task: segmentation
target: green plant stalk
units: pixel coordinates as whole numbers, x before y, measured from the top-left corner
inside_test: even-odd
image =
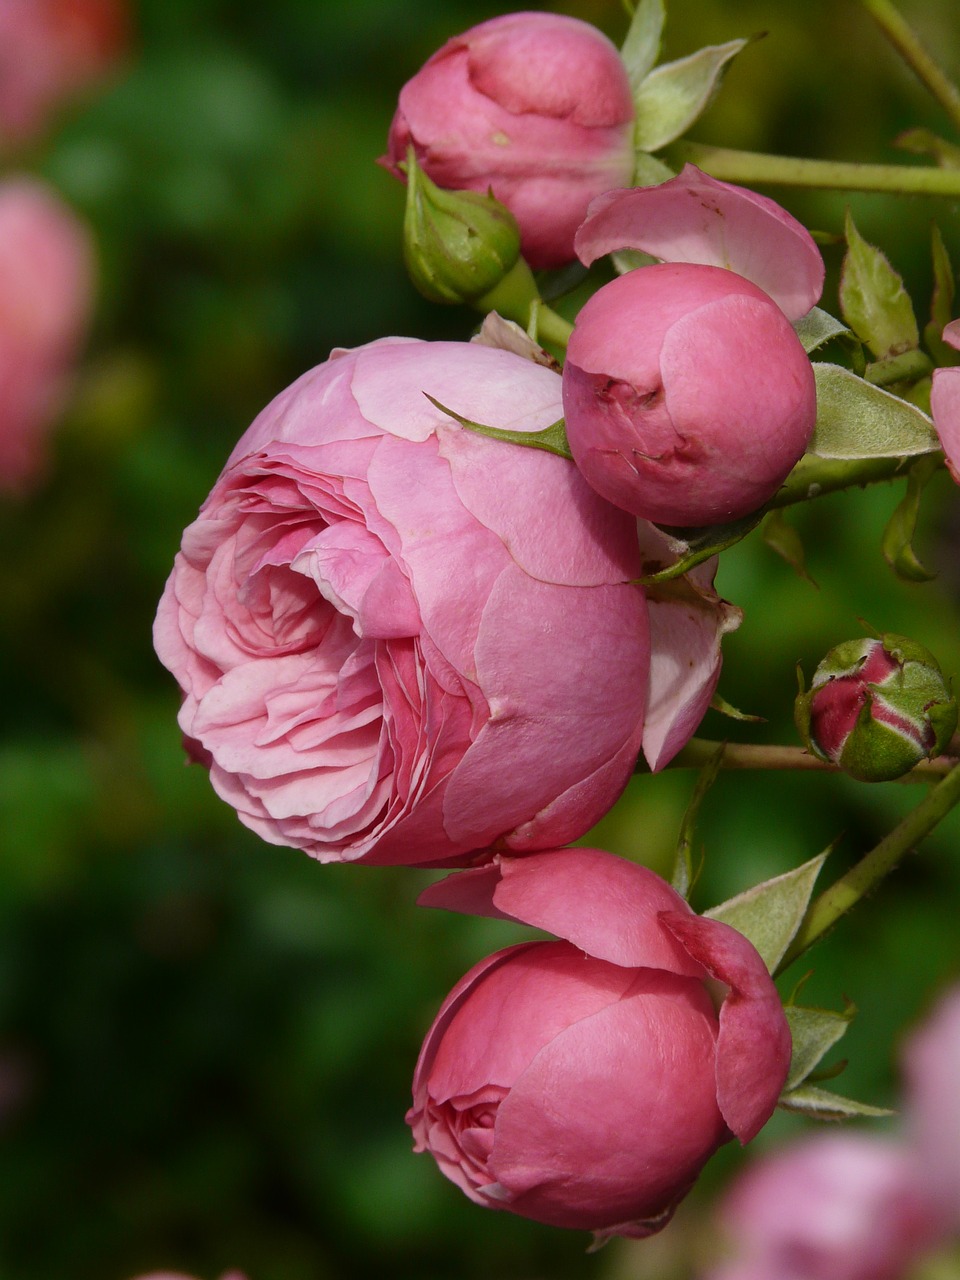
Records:
[[[780,963],[777,972],[782,972],[828,930],[852,907],[882,880],[917,843],[929,834],[960,800],[960,763],[956,765],[897,826],[852,868],[819,896],[810,906],[795,937]]]
[[[803,747],[790,745],[726,742],[720,768],[738,770],[811,771],[835,773],[843,772],[838,766],[818,759]],[[702,768],[712,762],[721,744],[716,741],[695,737],[669,762],[668,768]],[[953,756],[946,755],[921,763],[897,781],[903,783],[929,783],[947,775],[959,761]]]
[[[484,314],[494,310],[505,318],[521,325],[533,339],[548,342],[565,351],[573,326],[542,300],[532,273],[524,258],[520,257],[508,273],[492,289],[471,304]]]
[[[960,89],[946,74],[890,0],[862,0],[863,4],[893,46],[923,84],[948,114],[955,127],[960,131]]]
[[[565,351],[574,326],[544,302],[533,303],[528,324],[528,332],[538,341],[546,341]]]
[[[675,144],[671,151],[671,159],[691,162],[715,178],[745,184],[767,184],[806,188],[937,196],[957,199],[960,195],[960,171],[924,166],[871,164],[798,158],[736,150],[689,142]]]

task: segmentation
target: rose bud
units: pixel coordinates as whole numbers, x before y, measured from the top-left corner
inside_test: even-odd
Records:
[[[417,1065],[409,1120],[418,1151],[430,1151],[443,1173],[477,1203],[553,1225],[594,1231],[598,1237],[649,1235],[664,1226],[711,1154],[734,1135],[746,1143],[770,1117],[785,1079],[791,1054],[790,1036],[780,1000],[762,959],[749,941],[727,925],[698,916],[670,886],[646,868],[596,849],[570,848],[544,852],[457,874],[425,890],[420,904],[514,920],[557,934],[559,941],[525,943],[499,952],[474,967],[450,993],[427,1036]]]
[[[890,1141],[855,1133],[829,1133],[806,1138],[753,1164],[734,1184],[721,1209],[721,1220],[735,1253],[732,1261],[709,1272],[702,1280],[898,1280],[928,1249],[938,1235],[933,1213],[921,1189],[918,1166],[908,1151]]]
[[[214,789],[268,842],[300,848],[319,859],[422,864],[457,859],[501,842],[516,850],[552,846],[580,836],[612,806],[632,773],[641,743],[650,664],[648,624],[635,522],[596,496],[568,459],[488,438],[459,425],[427,396],[473,421],[518,431],[539,431],[560,418],[560,376],[511,352],[475,344],[387,339],[333,357],[295,382],[266,407],[240,441],[183,542],[157,613],[156,652],[182,685],[180,723],[193,757],[208,766]]]
[[[491,196],[472,191],[447,191],[436,186],[417,165],[411,149],[404,167],[407,186],[403,249],[405,265],[416,288],[431,301],[451,304],[476,302],[484,310],[490,309],[481,302],[520,262],[520,238],[516,220],[508,209]],[[521,265],[529,280],[529,300],[539,296],[528,267]]]
[[[734,520],[760,507],[775,493],[808,444],[816,418],[815,380],[810,362],[785,314],[762,289],[735,273],[713,265],[662,263],[633,270],[601,288],[580,311],[569,344],[563,376],[563,405],[570,448],[587,481],[606,498],[635,515],[666,525],[699,526]]]
[[[69,388],[72,365],[92,311],[95,267],[92,241],[88,230],[53,190],[34,178],[14,177],[0,181],[0,490],[22,495],[37,483],[45,467],[48,431],[63,408]]]
[[[21,143],[34,137],[46,127],[48,119],[63,101],[73,97],[104,78],[129,42],[129,20],[127,0],[0,0],[0,150],[5,142]]]
[[[904,1062],[906,1087],[904,1114],[907,1137],[912,1150],[916,1153],[921,1171],[919,1181],[936,1210],[944,1231],[960,1234],[960,1091],[960,987],[955,987],[942,998],[926,1021],[911,1037],[906,1047]]]
[[[935,658],[924,646],[891,633],[880,638],[849,641],[832,648],[817,668],[810,689],[797,695],[794,718],[807,748],[820,759],[831,762],[861,781],[885,781],[899,778],[922,760],[937,756],[945,749],[957,726],[957,705]]]
[[[420,166],[439,187],[491,193],[515,215],[521,231],[523,254],[533,268],[554,267],[574,259],[574,236],[592,198],[611,188],[625,186],[632,178],[634,102],[626,69],[615,46],[592,25],[566,16],[528,11],[490,19],[447,42],[402,89],[382,162],[397,178],[411,145]]]
[[[932,376],[931,399],[931,414],[945,455],[948,468],[955,482],[960,483],[960,366],[935,369]],[[960,351],[960,320],[954,320],[943,329],[942,340]]]

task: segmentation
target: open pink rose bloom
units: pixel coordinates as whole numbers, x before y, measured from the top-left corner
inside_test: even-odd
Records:
[[[402,89],[383,162],[396,176],[411,144],[421,167],[439,187],[491,192],[514,213],[520,228],[522,253],[534,268],[554,267],[574,259],[574,236],[594,196],[630,182],[634,163],[632,144],[634,104],[626,69],[615,46],[592,25],[570,17],[528,11],[490,19],[446,43]]]
[[[641,517],[667,525],[696,526],[735,520],[757,509],[770,499],[807,448],[816,420],[816,392],[812,366],[791,324],[814,306],[823,284],[823,261],[806,230],[774,202],[738,187],[716,181],[688,165],[681,175],[659,186],[609,192],[594,201],[577,235],[577,253],[586,264],[616,249],[638,249],[664,261],[627,272],[592,296],[577,317],[564,370],[564,410],[571,451],[589,482],[609,500]]]
[[[728,926],[696,915],[676,892],[650,870],[597,849],[550,850],[455,874],[421,894],[420,904],[519,921],[555,933],[560,941],[523,943],[492,955],[473,968],[446,999],[425,1041],[415,1073],[410,1123],[418,1150],[431,1152],[443,1173],[476,1202],[552,1225],[642,1238],[663,1227],[711,1154],[734,1135],[746,1143],[772,1114],[788,1070],[792,1044],[780,1001],[766,967],[750,941]]]
[[[92,241],[88,230],[53,190],[37,179],[18,176],[0,181],[0,490],[18,494],[28,491],[41,476],[46,458],[48,432],[65,403],[73,362],[92,311],[95,267]]]

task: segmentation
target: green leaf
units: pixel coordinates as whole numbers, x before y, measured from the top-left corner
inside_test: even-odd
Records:
[[[739,39],[721,45],[705,47],[682,59],[656,67],[635,89],[634,94],[637,115],[634,144],[641,151],[657,151],[684,133],[708,106],[719,86],[728,63],[751,41]]]
[[[931,421],[921,410],[835,364],[815,362],[813,366],[817,387],[817,422],[808,452],[825,459],[850,460],[918,455],[939,450],[939,441]]]
[[[659,55],[662,33],[666,16],[663,0],[640,0],[635,10],[621,50],[621,56],[625,64],[632,89],[635,94],[655,64]]]
[[[790,1068],[784,1091],[789,1092],[804,1082],[826,1054],[845,1034],[856,1011],[852,1004],[842,1013],[788,1004],[784,1010],[790,1028],[793,1048]]]
[[[829,340],[842,337],[848,340],[856,341],[855,336],[847,326],[824,310],[815,306],[805,315],[795,322],[793,326],[805,350],[808,354],[822,346]]]
[[[700,772],[691,798],[681,824],[675,857],[672,887],[687,899],[696,877],[693,869],[692,850],[695,826],[703,799],[715,781],[721,767],[725,744],[721,744]]]
[[[740,541],[759,524],[765,513],[765,508],[731,523],[698,527],[655,526],[666,536],[670,551],[678,557],[675,562],[638,580],[639,584],[652,586],[681,576],[697,565]]]
[[[904,288],[902,279],[879,249],[867,243],[860,235],[848,209],[845,227],[848,249],[842,267],[840,289],[841,312],[847,323],[879,360],[919,346],[919,334],[912,304]]]
[[[440,411],[455,421],[462,427],[493,439],[525,447],[540,449],[572,461],[572,455],[567,440],[563,418],[540,431],[534,432],[520,432],[497,428],[474,422],[460,415],[424,391],[427,399]]]
[[[800,577],[816,586],[815,581],[806,569],[804,547],[801,537],[794,527],[790,525],[781,509],[774,509],[767,516],[763,526],[763,536],[765,543],[790,565]]]
[[[882,542],[883,555],[898,576],[907,581],[920,582],[932,580],[937,575],[925,568],[915,553],[912,544],[915,533],[923,490],[934,474],[939,470],[940,465],[938,457],[928,455],[922,458],[911,467],[907,474],[907,483],[905,495],[894,511],[884,531]]]
[[[949,254],[938,226],[934,224],[932,228],[932,258],[934,281],[931,309],[931,318],[924,330],[925,344],[938,365],[952,365],[960,361],[960,353],[943,341],[941,335],[944,327],[952,320],[956,288],[956,279]]]
[[[724,699],[720,694],[715,692],[710,703],[710,709],[735,721],[753,723],[766,723],[766,717],[743,712]]]
[[[802,1113],[813,1119],[825,1121],[839,1121],[859,1117],[884,1117],[895,1114],[887,1109],[874,1107],[833,1093],[813,1085],[802,1085],[788,1093],[781,1095],[778,1105],[785,1110]]]
[[[766,881],[703,913],[707,917],[723,921],[745,935],[752,943],[773,973],[794,937],[806,913],[817,876],[828,854],[828,850],[791,871]]]

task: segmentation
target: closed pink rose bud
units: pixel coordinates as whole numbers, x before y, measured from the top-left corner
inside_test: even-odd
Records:
[[[129,20],[127,0],[0,0],[0,145],[28,140],[41,132],[60,103],[85,89],[104,76],[129,42]]]
[[[219,794],[268,842],[300,848],[320,859],[412,864],[448,861],[503,841],[516,850],[553,846],[583,834],[615,802],[632,771],[640,748],[649,673],[649,633],[644,592],[632,583],[642,572],[635,522],[596,496],[570,461],[535,449],[505,444],[462,428],[426,397],[431,396],[470,420],[522,432],[543,429],[560,417],[560,376],[511,352],[474,344],[387,339],[334,357],[306,374],[268,405],[238,444],[194,524],[187,529],[155,621],[156,651],[183,688],[180,726]]]
[[[424,1043],[416,1070],[409,1119],[418,1151],[429,1150],[443,1173],[477,1203],[553,1225],[594,1231],[599,1236],[646,1236],[664,1226],[711,1154],[734,1134],[745,1143],[763,1126],[776,1104],[790,1061],[791,1043],[780,1000],[761,958],[745,937],[724,924],[697,916],[674,890],[650,870],[596,849],[570,849],[544,852],[455,875],[425,891],[420,904],[516,920],[552,932],[561,940],[509,947],[479,963],[450,993]]]
[[[703,1280],[899,1280],[936,1239],[936,1223],[918,1182],[918,1167],[909,1152],[891,1142],[857,1133],[829,1133],[806,1138],[750,1166],[735,1183],[722,1208],[722,1220],[735,1255],[733,1261],[710,1272]]]
[[[563,401],[567,434],[573,455],[589,483],[608,500],[639,516],[665,525],[696,526],[732,521],[762,506],[773,495],[807,447],[816,418],[815,382],[809,359],[784,313],[763,290],[743,277],[719,267],[673,261],[639,268],[602,287],[580,311],[570,342],[563,377]]]
[[[0,181],[0,489],[19,494],[29,489],[41,475],[47,451],[46,437],[65,401],[74,359],[90,317],[93,302],[94,254],[89,232],[52,189],[34,178],[16,177]]]
[[[866,638],[845,642],[831,649],[817,668],[810,689],[799,694],[794,708],[797,726],[809,750],[819,758],[835,764],[860,781],[884,781],[899,778],[922,760],[939,755],[946,747],[957,725],[957,704],[933,655],[926,648],[902,636],[886,635],[879,639]]]
[[[905,1095],[904,1115],[907,1138],[918,1159],[921,1185],[936,1209],[945,1229],[955,1234],[960,1232],[960,988],[955,988],[943,997],[927,1020],[911,1038],[905,1052]]]
[[[535,12],[510,14],[487,21],[448,41],[402,89],[382,163],[398,177],[409,145],[414,147],[418,164],[439,187],[492,192],[518,219],[523,254],[534,268],[555,267],[574,258],[574,236],[592,198],[612,188],[625,186],[632,178],[634,103],[626,69],[615,46],[595,27],[571,17]]]

